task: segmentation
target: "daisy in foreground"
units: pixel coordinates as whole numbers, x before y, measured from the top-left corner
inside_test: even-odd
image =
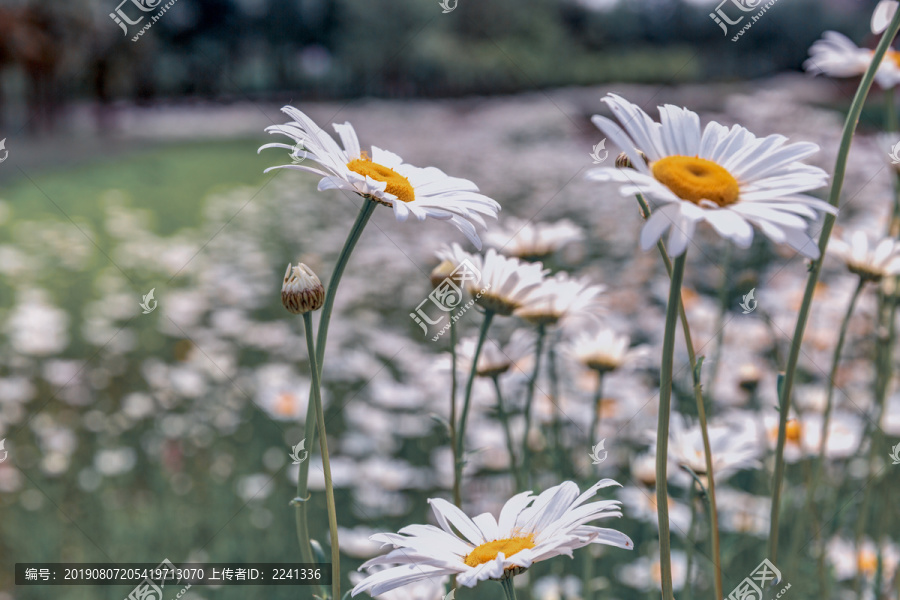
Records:
[[[785,243],[807,257],[818,258],[818,247],[807,234],[808,220],[816,219],[818,211],[837,213],[829,204],[803,193],[826,185],[827,176],[824,170],[798,162],[818,151],[818,146],[811,143],[787,143],[787,138],[776,134],[760,139],[741,126],[726,127],[713,121],[702,129],[698,115],[690,110],[669,105],[660,107],[660,123],[656,122],[637,106],[612,93],[603,99],[625,129],[605,117],[594,115],[592,122],[626,153],[632,169],[598,168],[589,172],[588,178],[597,181],[612,181],[627,184],[620,189],[623,195],[639,194],[662,205],[648,218],[641,234],[641,246],[648,250],[669,230],[667,249],[672,256],[679,256],[685,252],[698,222],[706,221],[722,236],[744,249],[752,243],[754,225],[775,243]]]
[[[392,208],[398,221],[406,221],[411,215],[420,221],[430,218],[449,221],[469,238],[477,248],[481,250],[481,241],[472,222],[485,227],[484,216],[496,218],[501,206],[495,201],[479,193],[478,187],[469,180],[451,177],[435,167],[419,168],[403,162],[400,156],[372,145],[371,153],[362,150],[354,129],[349,122],[333,125],[341,140],[343,148],[327,133],[319,127],[304,113],[288,105],[281,110],[294,120],[286,124],[267,127],[266,132],[285,135],[293,140],[294,144],[273,143],[264,145],[259,149],[278,148],[289,150],[294,163],[268,168],[266,172],[276,169],[289,169],[310,172],[322,177],[318,186],[319,190],[337,189],[350,191],[371,200]],[[319,168],[299,163],[307,159],[318,164]]]
[[[473,587],[480,581],[489,579],[506,581],[538,562],[563,554],[571,557],[573,550],[592,544],[603,544],[631,550],[634,546],[632,540],[619,531],[586,524],[597,519],[622,516],[617,500],[589,501],[599,489],[619,484],[611,479],[603,479],[581,494],[575,482],[567,481],[536,496],[529,492],[520,493],[506,502],[498,519],[487,513],[470,518],[450,503],[441,499],[429,500],[439,527],[431,525],[409,525],[396,534],[376,534],[371,539],[394,547],[389,553],[366,562],[361,568],[394,565],[388,569],[372,573],[352,590],[352,596],[365,592],[373,596],[425,579],[455,574],[459,585]]]

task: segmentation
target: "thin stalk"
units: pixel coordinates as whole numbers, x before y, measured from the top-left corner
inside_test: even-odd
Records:
[[[778,534],[781,494],[785,468],[784,453],[786,438],[786,427],[791,404],[791,397],[798,360],[814,294],[828,243],[836,219],[835,215],[826,214],[818,245],[820,257],[811,263],[807,284],[794,331],[780,395],[780,413],[778,439],[776,448],[770,525],[768,559],[777,565]],[[832,184],[828,202],[834,207],[838,206],[844,181],[849,152],[862,109],[873,82],[874,76],[894,38],[900,30],[900,11],[897,11],[878,44],[850,107],[844,127],[832,179]]]
[[[714,583],[717,598],[723,598],[723,588],[721,566],[721,555],[715,481],[712,462],[712,454],[708,431],[708,424],[704,399],[702,393],[701,372],[702,360],[698,363],[693,343],[689,324],[683,302],[679,302],[678,310],[693,378],[693,390],[698,413],[698,417],[704,449],[707,483],[706,491],[708,499],[708,513],[710,521],[710,531],[714,570]],[[669,277],[673,278],[673,265],[664,244],[660,239],[657,245]],[[650,217],[651,210],[642,195],[637,195],[637,199],[640,205],[645,219]]]
[[[457,407],[456,403],[457,391],[457,334],[454,321],[451,317],[450,322],[451,358],[451,384],[450,407],[449,428],[451,448],[454,464],[459,460],[456,436]],[[455,506],[461,507],[461,495],[460,482],[454,477],[453,488],[453,500]]]
[[[597,370],[597,383],[594,396],[594,412],[588,442],[592,444],[598,430],[601,418],[601,408],[603,385],[605,372]]]
[[[510,467],[516,483],[516,487],[518,492],[524,491],[524,482],[517,464],[515,449],[509,423],[509,419],[504,407],[504,403],[501,386],[499,380],[499,374],[491,376],[496,394],[498,417],[502,424],[506,438],[507,448],[510,458]]]
[[[310,361],[317,364],[317,376],[321,378],[328,329],[335,299],[341,278],[354,248],[377,205],[374,201],[364,199],[356,220],[346,239],[330,279],[319,321],[319,328],[316,343],[315,355],[310,355]],[[316,427],[315,407],[310,401],[307,411],[304,432],[304,437],[310,448],[315,441]],[[309,460],[302,462],[299,469],[297,494],[298,498],[305,498],[308,493]],[[296,509],[304,513],[304,523],[306,507],[301,503]],[[308,562],[313,563],[311,549]],[[308,544],[308,529],[305,535]],[[310,396],[312,397],[313,391],[311,386]],[[304,545],[301,541],[301,552]]]
[[[313,392],[312,398],[316,415],[316,421],[319,437],[320,450],[322,457],[325,482],[326,501],[331,542],[332,574],[332,600],[341,599],[340,590],[341,571],[340,566],[340,552],[338,536],[336,508],[325,426],[324,413],[321,399],[320,376],[316,360],[311,313],[307,312],[303,314],[308,351],[311,363],[310,367]]]
[[[691,578],[692,572],[694,552],[694,543],[696,519],[695,492],[696,487],[693,481],[690,486],[688,499],[691,513],[686,552],[686,570],[685,583],[686,599],[691,600],[693,597],[692,582]]]
[[[457,454],[454,472],[455,476],[455,481],[454,485],[461,487],[462,475],[462,471],[465,460],[465,452],[464,439],[468,415],[470,407],[472,390],[477,373],[477,365],[487,334],[494,315],[493,311],[485,311],[478,340],[472,360],[471,367],[465,390],[464,402],[457,432]]]
[[[558,338],[554,335],[548,347],[548,373],[550,385],[551,404],[553,413],[551,426],[553,437],[553,454],[552,458],[553,462],[556,466],[556,472],[565,475],[565,465],[562,435],[562,424],[559,404],[560,400],[556,345]]]
[[[535,361],[532,373],[527,385],[526,392],[524,412],[525,430],[523,438],[522,459],[522,470],[527,481],[530,479],[530,459],[529,436],[531,428],[531,422],[532,408],[537,379],[538,379],[540,370],[540,363],[543,351],[543,346],[546,333],[546,326],[540,323],[537,327],[537,335],[535,351]]]
[[[820,438],[819,455],[815,474],[807,491],[809,499],[814,501],[815,491],[821,477],[824,464],[828,435],[828,430],[833,404],[833,398],[837,373],[849,323],[866,282],[864,278],[860,277],[858,284],[852,295],[840,327],[838,340],[833,354],[831,367],[829,373],[827,386],[826,401]]]
[[[673,364],[675,336],[679,313],[678,308],[681,303],[681,292],[686,260],[686,252],[675,258],[674,262],[667,308],[660,372],[660,392],[657,437],[656,466],[656,485],[660,551],[661,583],[663,600],[674,600],[672,577],[670,529],[669,525],[667,479],[669,421],[673,383]]]
[[[513,577],[507,577],[501,580],[501,584],[503,587],[506,599],[507,600],[516,600],[516,594],[513,581]]]

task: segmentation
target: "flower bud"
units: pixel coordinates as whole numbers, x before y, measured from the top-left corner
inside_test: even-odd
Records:
[[[320,309],[325,302],[325,291],[321,282],[314,272],[304,263],[300,263],[296,266],[288,265],[284,278],[281,296],[283,304],[288,311],[294,314],[303,314]]]

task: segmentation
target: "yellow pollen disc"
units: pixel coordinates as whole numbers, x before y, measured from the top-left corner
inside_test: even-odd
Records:
[[[722,207],[736,203],[739,196],[739,185],[736,179],[725,169],[714,162],[697,157],[674,155],[652,162],[651,169],[654,178],[666,186],[680,198],[698,205],[705,200]]]
[[[415,191],[409,180],[392,169],[371,161],[363,152],[361,158],[353,160],[347,164],[348,169],[363,176],[368,176],[377,181],[383,182],[387,182],[386,192],[394,195],[400,200],[404,202],[411,202],[415,200]]]
[[[889,50],[885,55],[884,60],[891,61],[895,64],[893,65],[900,67],[900,52]],[[874,51],[872,54],[874,55]]]
[[[802,432],[802,426],[796,419],[792,419],[787,422],[786,427],[786,439],[793,442],[797,443],[800,441]]]
[[[871,574],[875,572],[877,568],[877,555],[873,552],[869,550],[861,550],[858,556],[858,571],[868,574]]]
[[[478,546],[464,558],[464,563],[472,568],[496,559],[500,552],[507,558],[525,549],[534,548],[533,533],[525,537],[517,537],[487,542]]]

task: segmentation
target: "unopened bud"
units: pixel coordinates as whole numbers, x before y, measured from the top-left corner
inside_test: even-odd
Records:
[[[288,265],[284,278],[282,290],[282,302],[286,309],[293,314],[303,314],[320,309],[325,302],[325,291],[321,282],[314,272],[304,263],[300,263],[296,266]]]
[[[617,156],[615,163],[615,167],[622,169],[628,168],[630,169],[634,169],[634,166],[629,157],[627,153],[623,152]],[[642,151],[638,150],[637,151],[646,164],[649,164],[649,159]]]

